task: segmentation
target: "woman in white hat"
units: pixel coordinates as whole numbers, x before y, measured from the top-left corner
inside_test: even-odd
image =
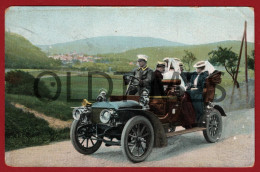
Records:
[[[197,68],[196,69],[196,72],[192,73],[190,81],[190,85],[191,84],[189,88],[187,88],[187,93],[190,95],[194,109],[195,109],[196,117],[196,121],[199,122],[201,117],[202,117],[204,108],[203,93],[204,84],[206,79],[209,74],[208,75],[208,71],[205,71],[205,61],[198,61],[193,67]]]

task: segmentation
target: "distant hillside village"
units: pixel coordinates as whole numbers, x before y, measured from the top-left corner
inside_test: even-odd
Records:
[[[62,54],[47,56],[50,58],[52,58],[56,60],[62,60],[60,61],[64,64],[70,64],[78,62],[82,63],[87,62],[97,62],[95,61],[103,59],[103,57],[91,56],[87,56],[83,54],[80,54],[75,52],[73,53],[66,54]]]
[[[105,57],[89,55],[86,55],[82,53],[78,53],[74,51],[73,53],[68,53],[52,55],[47,56],[49,57],[48,59],[56,60],[61,62],[62,67],[67,67],[81,70],[86,71],[86,70],[91,71],[114,72],[116,72],[113,74],[121,74],[121,72],[132,71],[136,64],[128,59],[126,59],[118,57]]]

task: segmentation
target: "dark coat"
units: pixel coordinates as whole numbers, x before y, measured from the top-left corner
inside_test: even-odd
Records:
[[[201,73],[198,79],[197,86],[198,89],[196,90],[187,89],[187,92],[190,96],[194,109],[195,109],[197,123],[199,121],[201,116],[203,115],[204,111],[203,91],[205,81],[208,76],[208,72],[206,71]],[[191,88],[195,88],[194,83],[194,81],[198,75],[198,73],[197,72],[193,72],[191,76],[190,82],[191,86]]]
[[[151,88],[151,83],[153,74],[153,70],[152,70],[148,67],[147,67],[143,69],[141,68],[135,69],[133,73],[135,77],[139,78],[140,80],[140,84],[138,84],[142,87],[144,87],[150,90]]]
[[[181,119],[182,123],[182,126],[187,129],[188,128],[192,128],[192,125],[195,124],[196,120],[196,114],[192,104],[191,98],[190,98],[189,94],[185,92],[184,96],[182,97],[181,98],[181,111],[182,117],[181,115],[182,121]]]
[[[151,94],[149,95],[154,96],[165,96],[164,88],[162,82],[163,76],[160,71],[156,70],[153,73],[153,77],[151,87]]]
[[[153,74],[153,70],[152,70],[148,67],[144,67],[146,68],[138,68],[133,70],[131,74],[133,75],[140,80],[138,84],[137,82],[137,87],[136,85],[134,89],[133,87],[129,93],[129,95],[140,95],[142,90],[145,89],[147,89],[149,92],[150,94],[151,90],[151,85]],[[125,84],[128,84],[129,82],[130,81],[126,79],[125,82]]]
[[[180,76],[181,76],[184,82],[185,86],[189,86],[189,82],[191,78],[191,76],[193,72],[181,72]]]

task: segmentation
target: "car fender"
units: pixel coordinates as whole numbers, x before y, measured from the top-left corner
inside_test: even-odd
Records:
[[[214,109],[218,110],[221,114],[221,116],[227,116],[224,111],[222,107],[218,105],[214,105]]]
[[[154,113],[144,110],[136,110],[133,109],[129,110],[120,110],[129,117],[129,119],[135,116],[139,116],[138,115],[146,117],[151,123],[153,127],[154,131],[154,137],[155,135],[154,143],[154,147],[163,147],[167,146],[167,139],[165,131],[162,124],[159,119]],[[126,120],[125,122],[127,122]]]

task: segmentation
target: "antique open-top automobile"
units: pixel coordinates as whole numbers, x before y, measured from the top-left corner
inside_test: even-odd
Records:
[[[217,71],[208,76],[205,82],[205,87],[203,91],[204,103],[204,115],[198,126],[186,129],[175,131],[176,126],[182,126],[183,117],[182,116],[182,106],[181,99],[184,94],[180,87],[180,79],[167,80],[163,80],[164,85],[175,92],[167,96],[148,96],[146,90],[139,96],[127,95],[131,86],[134,86],[134,80],[139,80],[133,76],[130,76],[130,83],[125,95],[121,96],[110,96],[109,102],[104,96],[99,97],[97,102],[91,104],[85,99],[80,107],[74,108],[73,113],[74,120],[71,127],[70,135],[73,146],[80,153],[88,155],[97,151],[103,142],[107,146],[121,146],[124,155],[132,162],[140,162],[145,160],[151,152],[153,147],[162,147],[167,146],[167,138],[172,136],[199,131],[202,131],[206,141],[212,143],[217,142],[220,138],[222,130],[222,116],[226,116],[224,110],[219,106],[212,103],[214,98],[216,82],[211,82],[215,80],[221,81],[221,72]]]

